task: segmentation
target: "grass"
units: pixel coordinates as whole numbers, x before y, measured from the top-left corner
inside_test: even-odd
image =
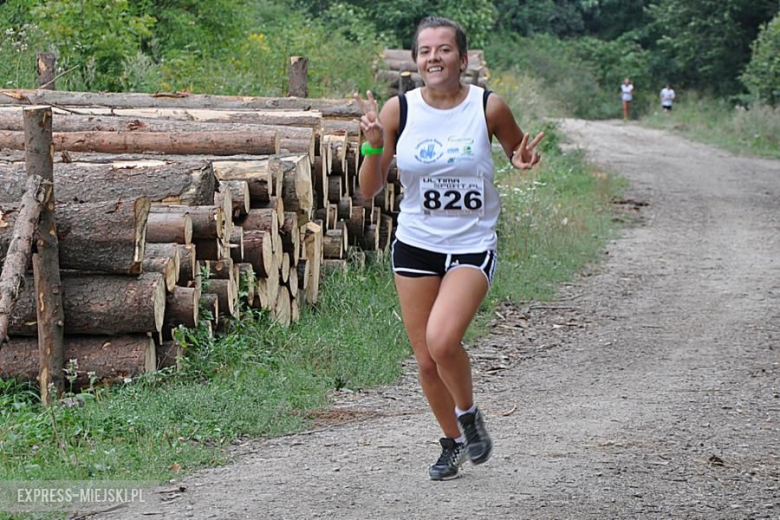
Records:
[[[726,100],[716,100],[691,93],[676,101],[672,113],[664,113],[659,110],[645,117],[641,121],[649,126],[674,132],[694,140],[714,145],[734,153],[773,158],[780,158],[780,107],[773,108],[765,105],[756,104],[748,109],[740,105],[735,105]]]

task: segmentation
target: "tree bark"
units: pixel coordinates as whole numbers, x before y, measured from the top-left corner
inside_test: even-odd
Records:
[[[77,269],[120,274],[139,274],[141,265],[149,206],[147,197],[140,197],[134,201],[105,202],[84,204],[59,204],[56,209],[56,213],[59,242],[59,257],[60,267],[66,269]],[[6,249],[12,237],[8,227],[0,227],[0,252]],[[8,205],[5,210],[10,211],[7,215],[10,221],[14,221],[15,205]]]
[[[249,189],[248,182],[241,180],[219,180],[219,189],[220,193],[225,193],[229,192],[231,197],[232,218],[241,218],[247,214],[250,208],[251,195]]]
[[[193,226],[191,217],[188,212],[166,213],[150,212],[147,223],[146,238],[146,243],[168,243],[173,242],[184,245],[192,243],[193,234]]]
[[[306,253],[306,259],[309,264],[309,278],[306,284],[306,300],[310,303],[315,305],[318,300],[321,262],[323,257],[323,230],[321,222],[310,222],[303,225],[300,232],[303,236],[303,242]]]
[[[38,89],[56,90],[55,84],[56,72],[56,55],[53,53],[39,53],[37,56],[36,66],[38,79]]]
[[[264,277],[277,276],[277,274],[274,263],[272,237],[268,231],[258,230],[254,231],[244,231],[244,258],[245,262],[250,263],[259,277]]]
[[[77,367],[73,391],[89,385],[89,372],[94,372],[94,377],[101,383],[112,383],[121,382],[128,377],[135,377],[147,372],[154,371],[156,366],[156,351],[153,339],[145,334],[137,335],[103,336],[68,336],[64,338],[64,358],[70,360],[75,358]],[[0,353],[0,378],[6,379],[11,377],[27,381],[34,381],[38,376],[39,361],[38,357],[37,340],[33,338],[13,337]]]
[[[24,274],[31,257],[33,243],[38,221],[44,202],[44,191],[41,176],[36,175],[29,177],[25,194],[22,199],[18,217],[13,227],[12,237],[6,248],[0,240],[0,255],[4,260],[0,277],[0,350],[6,341],[8,334],[9,319],[12,313],[24,279]],[[0,211],[0,224],[3,223],[3,215]],[[0,230],[8,227],[7,222],[5,226],[0,226]]]
[[[188,282],[194,279],[197,273],[197,252],[195,244],[188,244],[180,248],[180,253],[181,259],[179,276],[178,277],[177,284],[181,286],[187,286]]]
[[[289,97],[274,98],[270,97],[227,96],[179,93],[171,94],[161,93],[153,94],[131,93],[104,93],[57,91],[17,90],[0,90],[0,105],[19,105],[42,104],[60,106],[99,106],[113,108],[156,108],[242,110],[256,109],[315,110],[328,117],[360,118],[363,113],[355,99],[324,99]]]
[[[217,239],[224,238],[225,226],[225,215],[221,206],[210,204],[206,205],[195,205],[191,206],[179,205],[156,204],[151,206],[150,215],[180,215],[185,214],[189,215],[192,225],[192,240]]]
[[[251,135],[277,131],[279,135],[279,150],[285,149],[293,153],[304,153],[315,156],[315,126],[302,127],[266,124],[224,123],[215,123],[187,121],[172,121],[164,119],[108,116],[91,116],[67,114],[58,114],[53,123],[53,130],[56,136],[60,133],[88,132],[141,133],[213,133],[222,134],[226,133]],[[2,109],[0,113],[0,131],[21,131],[21,111]],[[214,155],[225,155],[212,152],[207,152]]]
[[[188,155],[199,154],[224,155],[226,156],[242,154],[261,155],[279,154],[280,149],[279,134],[275,131],[264,130],[248,134],[242,131],[234,132],[216,131],[206,132],[75,132],[57,133],[53,135],[54,151],[94,152],[101,153],[155,153]],[[0,148],[22,150],[24,146],[23,134],[19,132],[0,130]]]
[[[207,123],[211,124],[281,126],[308,128],[319,134],[322,122],[322,114],[315,110],[225,110],[168,108],[126,109],[120,108],[63,106],[62,108],[54,107],[55,118],[53,131],[99,130],[104,128],[75,127],[71,122],[80,117],[87,121],[106,122],[135,121],[140,119],[144,124],[150,120],[190,123]],[[0,128],[11,130],[17,129],[22,106],[6,106],[0,106]],[[233,129],[243,129],[243,126],[237,126]]]
[[[167,294],[164,316],[165,327],[174,328],[180,325],[189,328],[194,328],[198,326],[199,312],[199,304],[201,296],[199,288],[195,288],[175,287],[173,291]]]
[[[296,213],[292,212],[285,212],[284,222],[280,226],[279,231],[282,241],[282,245],[283,251],[290,255],[293,265],[297,265],[300,257],[300,229]]]
[[[173,258],[165,256],[166,257],[148,257],[143,260],[142,267],[144,273],[151,274],[156,274],[162,276],[164,283],[165,292],[170,292],[174,290],[178,281],[178,274],[176,270],[176,263]]]
[[[126,200],[146,196],[153,202],[164,202],[169,204],[206,205],[213,204],[216,179],[209,163],[200,161],[171,164],[158,160],[139,162],[104,164],[77,163],[57,164],[54,174],[54,181],[57,186],[55,196],[58,203],[115,201],[121,199]],[[20,200],[23,193],[25,181],[25,170],[23,166],[13,165],[8,167],[0,167],[0,202],[14,202]]]
[[[307,98],[309,93],[308,84],[308,58],[301,56],[290,56],[289,79],[289,84],[288,95],[303,98]]]
[[[235,262],[239,263],[243,262],[244,256],[244,234],[243,227],[234,225],[233,228],[232,235],[229,240],[230,258]]]
[[[165,309],[165,288],[161,275],[153,272],[136,277],[132,276],[88,274],[76,271],[62,271],[62,295],[64,319],[64,333],[69,334],[113,334],[159,332],[162,328]],[[32,277],[26,276],[24,288],[11,316],[9,328],[10,334],[16,336],[37,336],[36,296]]]
[[[255,161],[216,161],[211,163],[218,181],[235,181],[242,180],[247,182],[250,195],[250,204],[253,208],[255,203],[268,202],[273,192],[272,177],[272,170],[282,168],[278,158],[267,158]]]
[[[33,255],[33,267],[38,323],[37,332],[39,351],[39,381],[41,389],[41,400],[46,405],[50,404],[52,390],[56,397],[64,392],[64,381],[62,371],[64,356],[63,331],[63,308],[61,294],[58,235],[55,217],[52,132],[52,107],[38,107],[25,108],[23,139],[27,177],[39,177],[43,180],[44,194],[44,203],[41,210],[36,238],[36,251]]]
[[[205,280],[201,291],[210,294],[216,294],[219,302],[219,309],[223,312],[231,316],[237,316],[238,310],[238,296],[235,282],[231,280],[210,279],[206,284]]]

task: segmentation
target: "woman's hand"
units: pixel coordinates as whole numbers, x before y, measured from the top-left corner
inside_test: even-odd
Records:
[[[511,161],[513,166],[516,168],[526,170],[530,169],[540,161],[541,155],[535,148],[544,136],[544,132],[540,132],[529,144],[529,139],[530,133],[525,133],[520,143],[513,153]]]
[[[378,117],[378,112],[377,103],[371,91],[367,91],[367,100],[363,100],[359,93],[354,93],[354,98],[359,104],[363,113],[360,123],[362,130],[372,148],[382,148],[384,145],[384,129]]]

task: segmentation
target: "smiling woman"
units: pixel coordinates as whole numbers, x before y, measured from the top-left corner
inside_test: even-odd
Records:
[[[360,170],[360,187],[365,197],[373,197],[385,184],[391,162],[395,155],[404,192],[392,254],[393,271],[406,331],[418,363],[420,384],[444,435],[440,442],[443,452],[429,470],[431,480],[444,480],[456,477],[466,458],[479,465],[489,460],[493,446],[481,413],[474,402],[470,359],[461,342],[492,282],[496,264],[496,228],[499,212],[499,197],[493,181],[492,139],[495,135],[515,169],[530,169],[541,159],[535,148],[544,134],[532,139],[519,128],[508,105],[499,97],[475,85],[461,84],[461,73],[468,66],[467,37],[460,25],[446,18],[430,17],[420,23],[413,39],[412,54],[425,85],[387,101],[380,114],[372,93],[368,91],[366,101],[356,94],[364,113],[360,123],[370,146]]]

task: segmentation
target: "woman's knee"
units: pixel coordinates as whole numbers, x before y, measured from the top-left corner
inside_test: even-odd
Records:
[[[436,363],[432,358],[428,357],[421,359],[417,357],[419,378],[423,381],[428,382],[434,382],[440,379]]]
[[[459,356],[462,349],[460,338],[456,338],[441,332],[432,332],[427,335],[427,340],[428,350],[432,359],[438,364],[445,363],[450,360]]]

